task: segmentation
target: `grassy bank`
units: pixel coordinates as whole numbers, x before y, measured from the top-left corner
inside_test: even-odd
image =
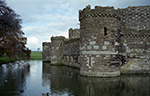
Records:
[[[31,56],[30,60],[42,60],[42,52],[40,51],[33,51],[31,52]],[[3,63],[12,62],[10,61],[15,61],[15,59],[14,60],[10,59],[6,56],[2,57],[0,59],[0,64]],[[16,60],[20,60],[21,59],[16,59]]]
[[[0,62],[9,62],[13,60],[10,60],[7,56],[3,56],[5,57],[0,58]]]
[[[32,51],[31,54],[30,60],[42,60],[42,52],[40,51]]]
[[[12,61],[20,60],[18,59],[11,59],[6,56],[2,57],[0,59],[0,65],[4,64],[5,63],[14,62]]]

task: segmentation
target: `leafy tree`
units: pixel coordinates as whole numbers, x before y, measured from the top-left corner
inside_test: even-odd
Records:
[[[40,48],[38,48],[37,51],[40,51]]]
[[[4,55],[5,53],[10,59],[13,58],[17,58],[18,56],[23,58],[24,57],[29,56],[30,52],[30,50],[29,49],[25,47],[26,41],[23,36],[24,34],[21,29],[23,27],[21,26],[22,20],[21,21],[20,16],[16,14],[14,10],[13,10],[9,7],[7,5],[3,0],[0,0],[0,57]]]

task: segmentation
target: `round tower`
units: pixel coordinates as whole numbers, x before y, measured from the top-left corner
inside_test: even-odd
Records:
[[[63,50],[64,46],[63,48],[65,37],[61,36],[57,36],[55,37],[51,37],[51,64],[58,64],[62,63],[63,54]]]
[[[80,48],[80,53],[81,66],[80,73],[82,75],[89,76],[102,77],[106,77],[119,76],[120,74],[120,72],[119,61],[115,59],[117,54],[118,54],[118,50],[117,47],[119,46],[119,42],[117,42],[118,25],[119,19],[117,15],[117,11],[112,7],[105,7],[95,6],[95,9],[91,9],[90,5],[87,6],[87,7],[82,10],[79,11],[80,31],[80,37],[81,41]]]

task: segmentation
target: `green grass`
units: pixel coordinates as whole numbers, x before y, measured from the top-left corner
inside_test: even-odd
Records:
[[[31,54],[30,60],[42,60],[42,52],[40,51],[32,51]]]
[[[42,52],[40,51],[33,51],[31,52],[31,56],[30,60],[42,60]],[[9,59],[5,54],[5,56],[0,58],[0,63],[4,63],[9,62],[16,60],[21,60],[19,58],[12,60],[14,59]]]
[[[0,58],[0,62],[9,62],[13,60],[11,60],[6,56],[5,56]]]
[[[21,60],[19,58],[15,59],[11,59],[9,58],[5,55],[4,56],[0,58],[0,65],[1,65],[5,63],[12,62],[12,61]]]

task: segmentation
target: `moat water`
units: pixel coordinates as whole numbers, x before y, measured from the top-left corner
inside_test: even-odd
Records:
[[[149,74],[145,75],[123,75],[119,77],[111,78],[98,78],[84,77],[79,75],[79,69],[69,68],[71,67],[59,66],[52,66],[51,67],[49,63],[44,63],[41,61],[29,61],[25,62],[18,62],[0,66],[0,96],[48,96],[46,95],[48,92],[49,96],[150,96],[150,76]]]

